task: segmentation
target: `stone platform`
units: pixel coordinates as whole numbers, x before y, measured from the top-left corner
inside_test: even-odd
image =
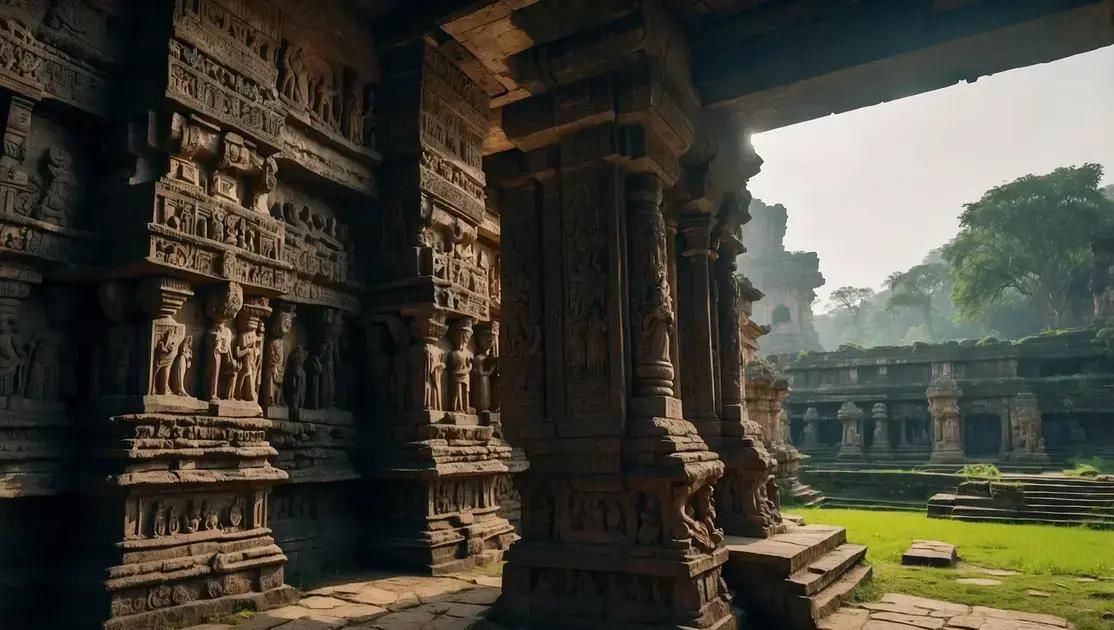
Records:
[[[793,630],[814,630],[819,621],[849,599],[854,588],[871,577],[872,569],[863,563],[867,547],[848,543],[844,528],[820,525],[792,526],[788,532],[763,539],[727,536],[726,543],[731,557],[723,573],[729,587],[736,595],[738,604],[747,610],[754,619],[775,627]]]
[[[926,540],[913,540],[910,547],[902,554],[902,564],[913,566],[948,567],[954,566],[958,558],[955,546],[947,542]]]
[[[936,493],[928,502],[927,513],[929,517],[971,521],[1024,523],[1077,526],[1082,525],[1103,529],[1114,529],[1114,481],[1040,475],[1011,475],[1000,481],[983,482],[973,481],[961,482],[955,491]],[[998,488],[1008,491],[1000,494]]]
[[[1044,614],[1020,612],[977,606],[972,606],[899,594],[888,593],[878,602],[868,602],[840,609],[820,622],[819,630],[911,630],[915,628],[949,630],[1060,630],[1071,629],[1075,626],[1062,618]]]

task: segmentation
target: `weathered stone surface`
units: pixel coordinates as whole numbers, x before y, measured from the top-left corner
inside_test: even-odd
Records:
[[[902,564],[918,566],[948,567],[954,566],[958,558],[955,546],[946,542],[923,540],[913,540],[911,546],[902,554]]]

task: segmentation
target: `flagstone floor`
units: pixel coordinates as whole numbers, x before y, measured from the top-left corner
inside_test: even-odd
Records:
[[[322,630],[463,630],[477,626],[500,593],[501,578],[496,576],[466,575],[439,577],[384,575],[318,588],[307,593],[296,604],[257,614],[234,625],[218,623],[195,626],[187,630]],[[819,630],[1070,630],[1073,626],[1059,617],[958,604],[898,594],[887,594],[879,601],[845,606],[822,621]],[[483,623],[492,629],[495,624]]]

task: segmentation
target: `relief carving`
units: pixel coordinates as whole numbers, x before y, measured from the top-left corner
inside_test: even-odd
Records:
[[[261,404],[265,407],[286,407],[287,403],[284,389],[286,363],[285,338],[291,331],[295,317],[295,305],[283,302],[277,304],[271,317],[269,333],[263,358]]]
[[[496,386],[494,382],[499,366],[499,359],[497,345],[499,325],[497,321],[478,325],[475,331],[475,340],[476,350],[473,362],[471,382],[471,403],[477,413],[492,411],[498,411],[498,405],[493,395]]]
[[[463,318],[453,321],[449,329],[448,337],[453,349],[448,353],[447,366],[450,377],[449,403],[448,410],[459,413],[467,413],[471,411],[470,404],[470,382],[474,361],[473,353],[467,348],[473,332],[471,320]]]
[[[205,366],[205,397],[210,400],[232,399],[236,377],[241,366],[233,352],[234,333],[228,323],[236,318],[244,303],[242,288],[236,282],[230,282],[213,290],[208,299],[207,312],[211,322],[207,335],[208,354]]]
[[[447,329],[444,320],[444,315],[439,313],[431,313],[416,316],[411,324],[413,343],[410,348],[410,379],[413,389],[414,409],[434,411],[442,410],[443,373],[445,368],[443,352],[437,345]]]

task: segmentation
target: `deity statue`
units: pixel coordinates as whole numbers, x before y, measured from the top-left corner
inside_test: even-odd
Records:
[[[152,383],[152,393],[159,395],[171,394],[170,381],[172,367],[178,354],[178,347],[181,341],[178,337],[179,330],[171,327],[166,329],[156,342],[154,346],[154,371]]]
[[[291,331],[295,315],[293,305],[279,304],[272,316],[270,333],[267,339],[266,349],[263,355],[262,380],[262,404],[266,406],[283,406],[287,404],[284,396],[283,387],[285,376],[285,336]]]
[[[49,182],[39,206],[39,218],[60,225],[65,225],[70,222],[70,215],[73,204],[74,177],[72,171],[72,161],[68,153],[60,149],[52,148],[47,151],[45,157],[47,171],[49,175]]]
[[[193,349],[193,336],[188,334],[179,346],[178,352],[173,365],[169,384],[171,392],[176,395],[183,396],[189,396],[185,386],[187,373],[192,365]]]
[[[240,369],[239,362],[233,352],[233,333],[228,323],[238,314],[243,304],[242,290],[237,283],[229,283],[211,295],[208,304],[208,314],[213,321],[208,333],[208,354],[205,373],[206,395],[210,400],[233,398],[236,377]]]
[[[0,316],[0,396],[12,396],[21,393],[23,379],[25,367],[26,354],[18,335],[14,316],[10,315]]]
[[[233,355],[235,363],[238,367],[234,379],[234,383],[230,398],[253,402],[257,400],[256,385],[257,381],[256,377],[258,366],[257,356],[260,348],[257,337],[258,333],[255,323],[249,318],[244,318]]]
[[[478,330],[475,337],[477,350],[473,360],[471,393],[472,397],[472,406],[479,412],[492,411],[494,407],[492,392],[492,378],[498,367],[498,358],[495,343],[497,334],[491,327],[485,327]]]
[[[30,345],[29,358],[29,368],[26,388],[28,397],[43,400],[57,400],[60,394],[61,372],[61,335],[58,331],[48,330],[35,337]]]
[[[307,92],[305,74],[306,69],[304,56],[304,52],[301,46],[295,46],[288,44],[283,51],[279,81],[281,94],[296,103],[305,105]]]
[[[449,332],[449,340],[453,347],[448,356],[447,365],[451,378],[451,383],[449,407],[453,412],[467,413],[469,409],[469,398],[470,376],[473,366],[474,356],[468,349],[468,344],[472,331],[470,322],[464,320],[451,328]]]
[[[284,396],[284,401],[289,408],[296,409],[301,409],[305,407],[306,384],[306,377],[304,365],[306,360],[307,354],[301,346],[294,346],[285,365]]]
[[[644,361],[669,362],[671,350],[670,339],[675,322],[664,277],[659,277],[657,282],[651,288],[651,297],[648,309],[643,318],[642,325],[643,342],[645,350]]]

